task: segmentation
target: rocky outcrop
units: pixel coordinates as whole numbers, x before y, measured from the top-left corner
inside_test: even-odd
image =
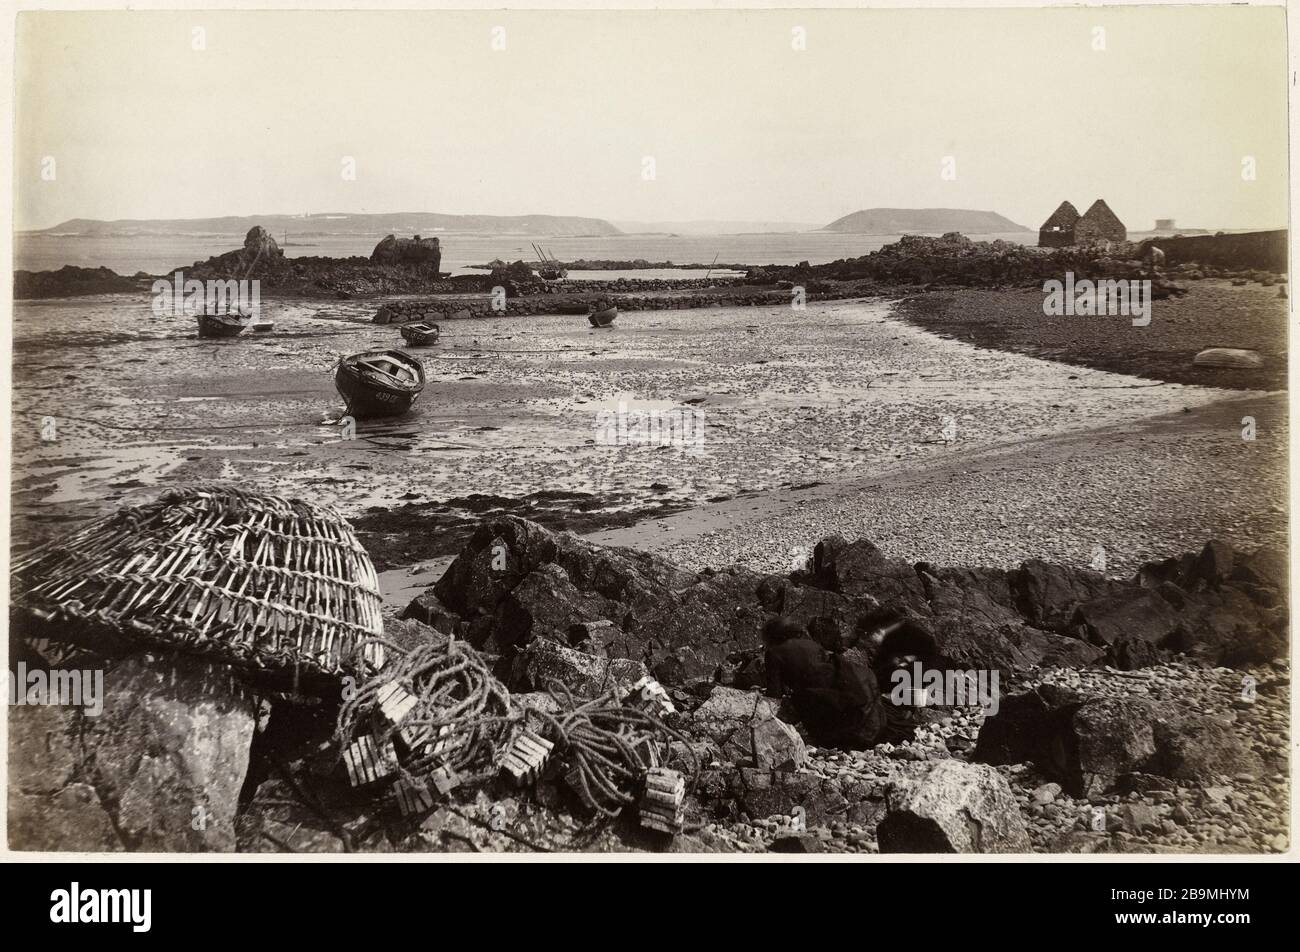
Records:
[[[249,262],[282,258],[284,253],[275,240],[262,226],[254,226],[247,232],[243,245],[243,257]]]
[[[1142,667],[1181,653],[1211,665],[1256,663],[1279,656],[1285,645],[1284,576],[1274,555],[1237,556],[1217,542],[1200,554],[1146,566],[1130,581],[1111,580],[1090,569],[1030,561],[1013,570],[912,565],[889,557],[869,541],[830,537],[817,544],[809,567],[785,577],[738,570],[691,572],[654,555],[594,545],[509,516],[480,526],[436,586],[408,606],[406,616],[453,626],[477,648],[509,656],[541,637],[604,657],[641,661],[662,683],[675,685],[703,679],[743,687],[762,683],[760,630],[771,614],[789,615],[818,636],[833,634],[869,657],[874,648],[865,637],[884,618],[911,617],[932,631],[949,666],[1011,673],[1039,666],[1076,667],[1105,662],[1124,668]]]
[[[1219,776],[1258,772],[1262,767],[1256,754],[1241,746],[1228,722],[1178,708],[1170,703],[1135,699],[1090,697],[1067,689],[1045,686],[1002,699],[1001,710],[983,724],[974,754],[976,761],[997,765],[1031,762],[1075,796],[1094,796],[1114,791],[1124,778],[1138,773],[1187,781],[1209,781]]]
[[[95,294],[126,292],[148,287],[147,283],[142,283],[142,278],[122,276],[105,267],[90,269],[68,265],[57,270],[36,272],[19,270],[14,273],[14,300],[68,297]]]
[[[436,237],[426,238],[416,235],[412,238],[398,238],[390,233],[376,245],[370,257],[371,261],[376,264],[409,266],[424,268],[437,273],[440,266],[441,257],[440,240]]]
[[[1028,832],[1008,782],[991,766],[946,760],[934,765],[917,778],[900,782],[887,790],[887,812],[876,829],[881,853],[1022,853],[1031,850]]]
[[[103,711],[94,715],[82,707],[27,705],[9,707],[9,846],[18,850],[155,851],[231,851],[236,848],[235,819],[255,728],[254,702],[232,686],[224,668],[184,658],[167,659],[138,655],[117,660],[84,658],[77,667],[103,672]]]

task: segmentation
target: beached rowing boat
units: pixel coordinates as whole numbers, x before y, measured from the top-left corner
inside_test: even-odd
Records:
[[[335,375],[336,388],[347,403],[347,414],[356,417],[396,416],[407,412],[423,390],[426,380],[423,366],[419,360],[399,350],[366,352],[343,358],[338,364]]]
[[[561,314],[572,315],[587,315],[592,309],[590,302],[565,302],[558,305],[557,312]]]
[[[235,313],[215,314],[201,313],[197,315],[199,336],[203,338],[232,338],[237,336],[250,325],[248,319]]]
[[[611,325],[619,313],[617,306],[612,304],[608,306],[591,312],[588,316],[589,321],[593,327],[607,327]]]
[[[423,322],[414,324],[405,325],[400,328],[400,334],[407,343],[413,346],[422,346],[434,344],[438,341],[440,334],[439,326],[434,323]]]

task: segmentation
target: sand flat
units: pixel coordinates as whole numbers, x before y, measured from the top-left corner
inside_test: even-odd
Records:
[[[174,482],[219,478],[335,502],[347,514],[415,492],[430,500],[473,492],[517,495],[540,490],[651,492],[685,503],[864,476],[915,464],[944,453],[1098,427],[1209,403],[1226,393],[1074,367],[943,339],[892,318],[887,301],[811,303],[803,312],[785,308],[720,308],[624,313],[613,329],[593,330],[582,317],[546,316],[448,322],[440,346],[416,349],[429,373],[429,386],[412,413],[398,420],[360,423],[355,440],[344,440],[334,421],[343,409],[328,371],[342,353],[402,345],[396,329],[366,322],[375,305],[281,302],[266,306],[277,331],[228,341],[199,341],[188,319],[152,319],[138,301],[119,296],[76,301],[82,332],[70,333],[56,306],[18,304],[15,379],[15,506],[20,516],[80,515],[141,501]],[[704,412],[704,442],[693,446],[601,445],[596,441],[597,414],[618,406],[689,407]],[[41,441],[39,423],[47,415],[57,420],[57,440]]]

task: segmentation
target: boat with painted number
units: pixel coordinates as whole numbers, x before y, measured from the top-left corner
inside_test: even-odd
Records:
[[[336,388],[347,404],[346,414],[359,418],[401,415],[409,410],[425,387],[426,377],[422,362],[400,350],[363,352],[343,358],[336,367],[335,378]]]

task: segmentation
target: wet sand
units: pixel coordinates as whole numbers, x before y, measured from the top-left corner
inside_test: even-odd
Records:
[[[549,316],[449,322],[439,346],[419,349],[430,383],[411,415],[389,422],[360,421],[353,441],[331,422],[343,411],[329,369],[341,354],[402,344],[396,328],[369,324],[376,304],[279,302],[267,306],[275,332],[224,341],[198,340],[190,320],[153,318],[140,301],[108,297],[19,305],[16,310],[14,478],[15,537],[19,543],[57,531],[61,523],[153,498],[167,484],[217,479],[333,503],[358,520],[370,509],[483,494],[517,500],[536,493],[586,493],[586,512],[606,510],[611,520],[650,501],[676,508],[907,469],[951,454],[1130,422],[1213,402],[1231,394],[1059,364],[941,338],[891,317],[889,305],[876,300],[809,304],[804,312],[783,308],[719,308],[622,314],[613,329],[593,330],[582,317]],[[703,410],[705,439],[700,446],[601,445],[596,439],[597,415],[620,405]],[[45,416],[56,418],[57,439],[40,439]]]

